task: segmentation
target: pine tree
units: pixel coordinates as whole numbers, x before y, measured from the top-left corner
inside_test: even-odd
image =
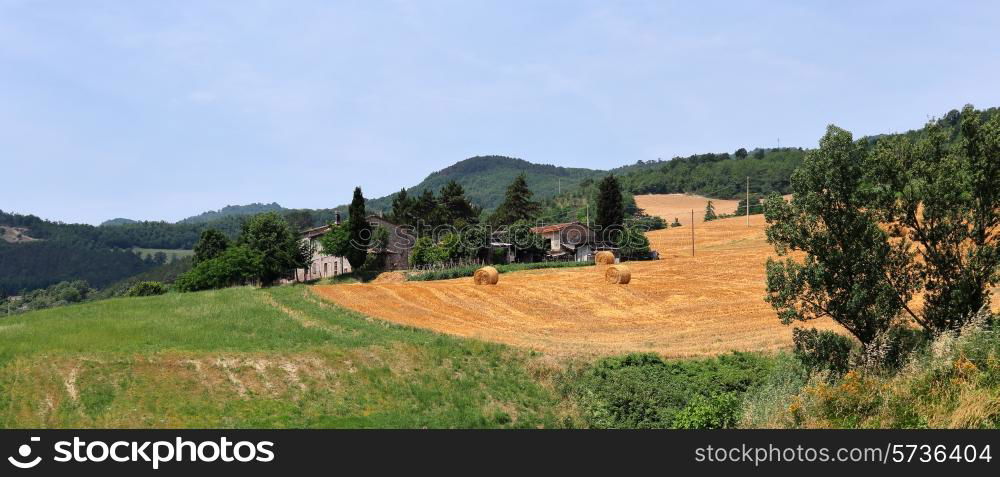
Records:
[[[390,213],[390,218],[395,224],[399,225],[412,224],[413,219],[412,212],[414,200],[409,197],[405,188],[403,188],[392,198],[392,209]]]
[[[716,220],[718,217],[715,211],[714,205],[713,205],[712,201],[708,201],[705,212],[704,219],[705,221],[709,221]]]
[[[509,225],[519,221],[533,221],[537,216],[541,209],[540,203],[532,201],[533,194],[527,184],[526,175],[522,173],[514,179],[514,181],[507,188],[504,201],[497,209],[491,218],[491,222],[498,225]]]
[[[442,188],[439,194],[439,202],[443,221],[448,224],[455,226],[461,226],[473,223],[478,215],[477,209],[467,198],[463,187],[455,181],[451,180]]]
[[[416,225],[421,229],[432,228],[442,224],[442,220],[440,207],[438,199],[430,189],[424,189],[420,195],[414,200],[411,211],[414,223],[411,225]]]

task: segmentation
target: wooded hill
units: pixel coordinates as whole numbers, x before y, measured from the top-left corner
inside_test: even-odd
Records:
[[[606,175],[607,171],[583,168],[568,168],[545,164],[535,164],[522,159],[500,156],[477,156],[460,161],[451,166],[431,174],[418,184],[406,189],[409,196],[416,197],[426,189],[436,193],[448,182],[453,180],[463,187],[467,196],[471,202],[487,211],[494,209],[503,201],[505,191],[508,185],[520,174],[526,174],[528,185],[536,199],[547,199],[555,196],[561,191],[570,190],[586,179]],[[389,211],[394,194],[367,201],[366,207],[370,210]]]

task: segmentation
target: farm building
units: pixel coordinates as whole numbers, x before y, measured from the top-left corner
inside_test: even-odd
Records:
[[[295,272],[295,281],[305,281],[330,277],[351,272],[351,265],[345,257],[330,255],[323,253],[322,247],[319,242],[319,238],[331,229],[331,225],[328,225],[319,227],[308,229],[302,232],[302,236],[301,240],[310,242],[314,247],[314,252],[311,266],[306,269],[297,269]],[[336,222],[339,223],[339,213]]]
[[[402,270],[409,268],[409,255],[411,250],[415,244],[415,240],[413,236],[407,233],[403,227],[392,223],[377,215],[368,215],[368,221],[373,231],[380,227],[386,230],[388,238],[386,248],[383,252],[384,266],[386,270]]]
[[[596,246],[593,232],[586,226],[578,222],[571,222],[530,228],[531,232],[542,236],[546,243],[546,257],[550,259],[574,261],[582,261],[591,260]]]
[[[333,226],[329,225],[308,229],[302,232],[302,240],[311,242],[315,250],[311,266],[307,269],[297,269],[295,275],[295,281],[305,281],[330,277],[352,272],[352,268],[346,257],[325,254],[319,241],[320,237],[330,231],[331,227],[339,225],[340,221],[338,212]],[[385,250],[381,253],[384,261],[384,267],[388,270],[399,270],[408,268],[408,260],[410,251],[414,244],[414,240],[399,226],[388,221],[378,215],[370,215],[367,219],[373,231],[377,228],[386,228],[388,238]]]

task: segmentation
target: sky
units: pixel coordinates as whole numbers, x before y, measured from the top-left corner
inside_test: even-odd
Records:
[[[910,130],[965,104],[1000,107],[1000,37],[1000,2],[756,1],[709,2],[541,0],[467,1],[87,1],[0,0],[0,210],[34,214],[53,220],[97,224],[112,217],[173,221],[227,205],[275,201],[288,208],[326,208],[349,202],[354,185],[376,198],[418,183],[428,174],[471,156],[495,154],[562,166],[607,169],[637,161],[776,145],[814,147],[829,123],[862,135]]]

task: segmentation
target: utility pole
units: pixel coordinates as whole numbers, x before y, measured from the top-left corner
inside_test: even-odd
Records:
[[[694,211],[692,208],[691,215],[691,245],[692,257],[694,257],[695,253],[695,232],[694,227],[695,229],[694,216]]]
[[[746,206],[747,210],[746,217],[747,226],[750,227],[750,217],[749,186],[749,182],[750,178],[747,175],[746,186]]]

